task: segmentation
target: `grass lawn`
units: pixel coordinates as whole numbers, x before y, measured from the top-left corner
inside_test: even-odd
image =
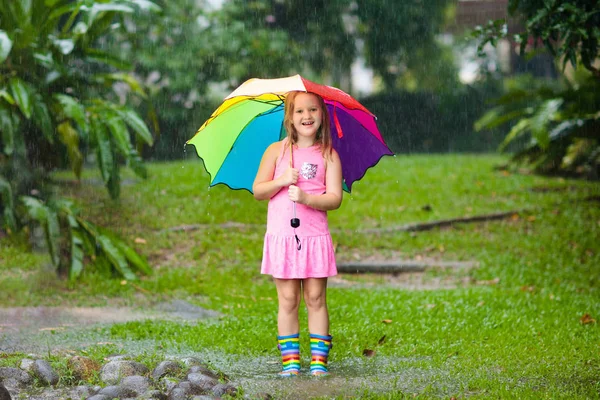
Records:
[[[478,267],[470,270],[429,270],[421,277],[422,287],[410,290],[395,277],[345,275],[333,282],[327,294],[335,346],[331,354],[331,370],[338,375],[365,375],[360,396],[366,398],[439,397],[600,399],[600,326],[583,315],[600,322],[600,187],[599,183],[535,176],[495,168],[506,160],[496,155],[447,155],[387,156],[356,185],[351,195],[346,194],[341,209],[328,214],[338,262],[375,259],[386,260],[398,259],[478,262]],[[267,202],[256,202],[249,193],[220,186],[208,189],[208,177],[199,160],[149,164],[150,178],[143,182],[127,176],[119,202],[110,201],[94,170],[85,173],[82,185],[63,185],[63,190],[80,204],[84,216],[119,233],[151,262],[155,274],[130,283],[95,275],[92,265],[77,284],[59,280],[43,266],[50,264],[45,253],[28,253],[24,244],[0,237],[0,305],[4,307],[42,305],[99,306],[103,305],[146,306],[162,300],[181,299],[222,313],[220,320],[190,324],[165,321],[141,321],[113,325],[100,333],[109,341],[152,342],[157,347],[145,357],[156,358],[156,353],[176,348],[203,349],[246,360],[276,359],[276,293],[270,279],[259,274]],[[509,218],[417,232],[384,230],[405,224],[500,212],[519,211]],[[0,358],[0,365],[10,364],[15,357]],[[304,314],[300,333],[308,336]],[[366,349],[376,351],[373,357],[362,356]],[[193,230],[169,229],[194,224]],[[306,339],[303,344],[303,358],[309,353]],[[102,351],[94,348],[85,351],[101,356]],[[56,176],[71,179],[67,173]]]

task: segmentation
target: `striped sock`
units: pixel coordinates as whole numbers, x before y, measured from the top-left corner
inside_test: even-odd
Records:
[[[300,368],[300,357],[299,334],[292,334],[294,335],[281,336],[277,336],[278,343],[278,347],[281,352],[282,360],[282,372],[280,372],[280,376],[295,376],[299,374]]]
[[[315,376],[328,374],[328,370],[327,365],[329,352],[332,346],[332,337],[330,334],[326,336],[314,334],[310,334],[311,361],[310,366],[310,373]]]

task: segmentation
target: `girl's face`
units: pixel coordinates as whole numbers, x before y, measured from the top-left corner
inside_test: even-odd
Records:
[[[302,138],[302,137],[315,139],[320,127],[322,123],[322,112],[317,98],[314,94],[306,93],[299,93],[294,100],[294,109],[292,115],[293,126],[298,134],[298,139]]]

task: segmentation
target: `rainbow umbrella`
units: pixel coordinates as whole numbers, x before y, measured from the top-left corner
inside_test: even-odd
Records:
[[[381,157],[393,154],[384,141],[376,125],[375,116],[350,95],[334,87],[317,84],[298,75],[275,79],[250,79],[233,91],[187,143],[194,145],[198,155],[204,162],[204,166],[211,177],[210,186],[224,184],[233,189],[245,189],[252,192],[252,187],[263,153],[270,144],[284,138],[286,134],[283,124],[285,95],[292,91],[312,92],[321,96],[324,100],[329,112],[333,146],[340,156],[345,191],[350,192],[353,183],[362,178],[368,169],[377,164]]]

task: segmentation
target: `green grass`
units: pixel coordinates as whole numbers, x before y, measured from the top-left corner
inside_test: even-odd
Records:
[[[407,362],[389,363],[390,372],[401,373],[405,367],[420,367],[439,372],[441,381],[433,381],[418,392],[419,397],[528,398],[600,398],[600,329],[597,323],[583,324],[579,321],[585,313],[600,321],[600,187],[598,183],[528,175],[494,168],[506,161],[502,157],[486,155],[423,156],[386,157],[346,194],[341,208],[328,215],[339,262],[370,257],[478,261],[478,268],[468,271],[429,271],[424,279],[432,283],[439,279],[449,280],[456,288],[432,290],[408,290],[387,283],[385,278],[352,276],[346,279],[354,285],[330,287],[328,297],[335,345],[331,361],[343,368],[346,359],[361,358],[363,349],[376,349],[375,359],[407,358]],[[151,178],[124,186],[121,201],[111,202],[102,186],[86,183],[79,186],[65,185],[64,190],[81,204],[83,215],[118,232],[151,261],[155,274],[124,285],[117,279],[108,279],[88,271],[76,285],[58,280],[43,266],[49,264],[45,255],[25,252],[23,245],[0,237],[0,304],[4,306],[49,305],[147,305],[163,299],[181,298],[224,314],[219,320],[194,324],[159,321],[141,321],[114,325],[101,333],[112,340],[155,341],[163,347],[204,348],[246,358],[274,354],[276,291],[268,278],[259,274],[267,203],[255,201],[249,193],[218,186],[208,189],[209,181],[200,161],[149,164]],[[412,233],[404,232],[369,233],[365,230],[434,220],[514,210],[520,213],[512,218]],[[363,398],[391,398],[412,397],[412,393],[391,390],[383,393],[366,388]],[[171,231],[167,228],[201,223],[199,230]],[[96,172],[87,170],[84,181],[97,178]],[[232,222],[245,224],[237,228],[224,225]],[[442,382],[453,383],[446,390]],[[306,331],[304,313],[302,329]]]

